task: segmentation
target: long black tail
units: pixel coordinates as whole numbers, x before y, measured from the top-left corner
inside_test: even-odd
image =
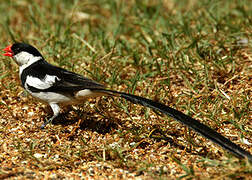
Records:
[[[123,98],[135,104],[139,104],[159,111],[169,116],[187,126],[218,145],[225,149],[236,156],[240,158],[248,158],[248,160],[252,162],[252,155],[248,152],[243,149],[236,144],[232,142],[231,141],[212,129],[196,120],[188,116],[183,113],[165,105],[158,102],[155,102],[149,99],[134,95],[116,91],[111,90],[97,89],[92,89],[96,91],[103,92],[114,95],[118,95]]]

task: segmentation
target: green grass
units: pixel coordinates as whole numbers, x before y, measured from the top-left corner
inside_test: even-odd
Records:
[[[249,0],[229,0],[225,1],[209,0],[195,1],[155,0],[101,0],[83,1],[57,0],[53,1],[27,0],[17,1],[9,0],[0,3],[1,35],[2,48],[16,41],[27,42],[37,47],[49,62],[91,78],[107,86],[107,88],[130,93],[156,100],[175,108],[191,116],[208,125],[252,153],[251,146],[241,142],[242,137],[252,143],[251,106],[252,18],[252,5]],[[54,178],[87,176],[95,178],[108,177],[112,178],[141,177],[160,179],[210,179],[214,178],[245,179],[252,173],[251,165],[244,160],[239,160],[171,119],[161,114],[116,98],[107,97],[94,99],[73,108],[65,119],[47,127],[43,132],[39,127],[47,116],[46,105],[40,103],[23,93],[18,76],[18,68],[11,59],[2,56],[0,63],[1,101],[0,130],[1,160],[0,177],[13,177],[26,178],[33,177],[44,178],[49,177]],[[80,119],[80,125],[71,136],[66,138],[77,124]],[[44,155],[37,157],[35,153]]]

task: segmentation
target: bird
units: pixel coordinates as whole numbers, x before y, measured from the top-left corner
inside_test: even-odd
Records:
[[[47,62],[42,55],[36,48],[29,44],[21,42],[15,42],[14,44],[10,45],[3,49],[4,53],[3,55],[10,57],[16,62],[19,67],[19,75],[21,82],[23,88],[34,97],[44,102],[49,104],[53,112],[53,116],[43,123],[41,127],[43,129],[57,117],[59,116],[61,107],[63,105],[79,103],[84,102],[87,98],[101,96],[114,96],[122,98],[134,104],[138,104],[161,112],[181,123],[208,139],[239,158],[246,158],[252,163],[252,156],[251,154],[216,131],[197,120],[187,115],[182,112],[156,101],[124,92],[121,92],[105,88],[105,86],[91,79],[85,77],[81,75],[53,65]]]

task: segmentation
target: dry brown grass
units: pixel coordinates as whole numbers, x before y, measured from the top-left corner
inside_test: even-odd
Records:
[[[230,9],[226,9],[226,23],[221,20],[208,27],[209,22],[206,7],[198,4],[185,11],[185,7],[174,2],[159,9],[153,0],[150,4],[146,1],[140,6],[131,1],[125,3],[120,14],[120,6],[115,9],[114,4],[106,1],[82,2],[74,6],[70,3],[55,4],[46,1],[41,7],[40,12],[36,11],[42,1],[29,2],[23,1],[24,5],[16,6],[13,1],[1,4],[2,9],[8,9],[9,24],[3,22],[1,33],[7,35],[6,27],[9,27],[17,39],[31,42],[40,49],[49,62],[90,77],[104,84],[109,88],[120,91],[129,92],[156,100],[182,111],[208,125],[248,151],[252,153],[251,75],[252,63],[251,40],[251,27],[242,15],[236,17]],[[51,110],[24,92],[20,85],[17,66],[7,58],[1,56],[0,95],[0,179],[10,178],[17,179],[88,179],[174,179],[178,178],[193,179],[247,179],[251,177],[252,167],[247,161],[238,159],[202,137],[169,118],[151,110],[137,106],[116,98],[104,97],[89,100],[82,105],[65,108],[66,114],[43,130],[39,128]],[[232,23],[240,27],[240,33],[250,41],[246,46],[238,45],[232,38]],[[71,24],[65,15],[73,11],[81,11],[91,15],[89,20],[77,19],[75,24]],[[173,50],[162,32],[181,32],[175,34]],[[73,37],[76,32],[98,52],[95,53],[78,39]],[[185,26],[180,26],[173,22],[188,19],[190,33]],[[203,29],[200,35],[195,32],[197,23]],[[124,18],[120,29],[115,33],[120,18]],[[160,18],[152,19],[158,9]],[[2,41],[10,40],[11,36],[3,36]],[[190,12],[187,19],[178,18]],[[196,39],[199,47],[191,45]],[[221,28],[215,33],[211,28]],[[201,12],[203,20],[197,17]],[[128,14],[134,9],[136,14]],[[234,8],[236,2],[230,3]],[[21,25],[28,21],[26,27]],[[30,11],[26,8],[30,3]],[[173,19],[168,17],[174,15]],[[244,138],[248,143],[244,143]]]

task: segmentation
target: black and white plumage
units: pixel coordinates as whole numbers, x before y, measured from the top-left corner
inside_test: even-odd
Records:
[[[54,66],[45,61],[45,60],[38,50],[29,44],[21,43],[16,43],[9,46],[4,49],[4,55],[12,57],[19,66],[19,74],[23,87],[33,96],[49,104],[53,111],[54,115],[42,125],[42,129],[55,118],[59,115],[61,104],[72,104],[74,103],[83,102],[86,98],[105,95],[119,96],[135,104],[139,104],[159,111],[169,116],[187,126],[223,148],[240,158],[248,158],[249,161],[252,161],[252,155],[240,147],[223,136],[207,126],[181,112],[158,102],[155,102],[149,99],[121,92],[105,89],[104,86],[90,79],[84,77],[73,72],[68,71],[59,67]]]

